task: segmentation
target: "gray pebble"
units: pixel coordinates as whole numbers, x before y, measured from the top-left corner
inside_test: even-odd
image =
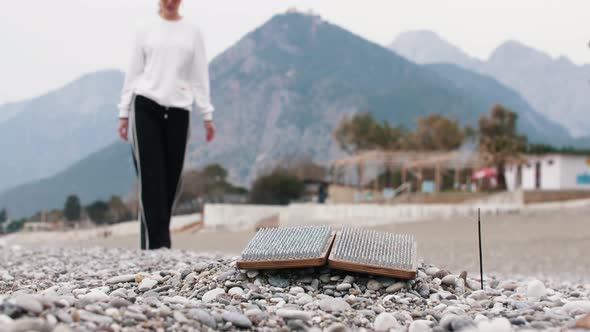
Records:
[[[217,324],[215,318],[210,314],[206,311],[202,309],[190,309],[188,313],[191,318],[197,320],[203,324],[211,328],[215,328]]]
[[[319,305],[321,310],[328,312],[342,312],[350,310],[351,308],[350,304],[349,304],[344,300],[340,298],[328,298],[320,301]]]
[[[275,313],[280,317],[282,317],[288,319],[298,319],[306,321],[311,319],[312,315],[308,312],[299,310],[284,309],[280,309]]]
[[[386,290],[387,293],[395,293],[399,291],[405,287],[407,283],[403,282],[397,282],[387,287]]]
[[[341,323],[332,323],[326,330],[326,332],[346,332],[350,331],[350,329]]]
[[[343,281],[343,283],[347,283],[351,284],[355,282],[355,277],[349,275],[345,276],[345,277]]]
[[[174,311],[173,313],[173,317],[175,321],[183,324],[189,322],[189,321],[183,313],[179,311]]]
[[[79,310],[78,313],[80,319],[84,321],[87,321],[96,323],[102,325],[107,325],[111,323],[112,323],[113,319],[110,317],[102,315],[97,314],[83,310]]]
[[[285,278],[281,277],[277,275],[270,275],[268,279],[269,284],[273,286],[278,287],[284,288],[289,286],[289,280]]]
[[[373,291],[377,291],[383,288],[383,286],[379,281],[372,279],[367,282],[367,287],[368,289]]]
[[[223,312],[222,317],[225,321],[232,323],[235,326],[243,328],[248,328],[252,327],[252,323],[248,317],[242,314],[235,312],[227,311],[227,310]]]
[[[40,331],[51,331],[51,326],[42,319],[38,318],[23,318],[14,321],[10,326],[9,332],[19,332]]]
[[[22,309],[34,314],[39,314],[42,312],[43,308],[42,303],[32,296],[28,295],[21,295],[14,298],[14,304]]]
[[[131,282],[135,282],[135,275],[129,274],[125,275],[124,275],[113,277],[109,279],[107,279],[106,284],[114,284]]]
[[[347,291],[353,286],[349,283],[341,283],[336,286],[336,289],[339,291]]]
[[[447,285],[447,286],[454,285],[457,279],[456,276],[452,275],[448,274],[450,275],[447,275],[441,279],[442,284]]]
[[[451,321],[451,327],[452,331],[459,331],[470,328],[474,328],[476,326],[475,325],[470,317],[466,316],[459,316],[457,317]]]
[[[199,262],[193,266],[193,271],[197,272],[201,272],[207,270],[209,266],[209,264],[205,262]]]

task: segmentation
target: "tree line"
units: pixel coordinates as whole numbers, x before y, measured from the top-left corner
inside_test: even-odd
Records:
[[[344,117],[332,133],[332,137],[341,149],[351,155],[367,150],[380,149],[394,151],[449,151],[457,149],[468,139],[477,142],[480,155],[487,165],[496,167],[498,171],[498,184],[500,189],[506,189],[504,170],[507,162],[518,157],[522,153],[536,153],[563,152],[588,154],[590,151],[580,151],[570,148],[559,149],[546,145],[528,143],[527,137],[518,133],[517,128],[518,114],[497,103],[488,112],[480,117],[477,128],[466,126],[462,128],[458,121],[440,114],[434,114],[417,118],[414,129],[393,125],[386,121],[378,121],[369,113],[360,113],[350,117]],[[320,182],[325,180],[328,170],[308,156],[294,155],[279,159],[276,166],[262,171],[252,184],[250,190],[231,184],[228,179],[228,171],[218,164],[214,164],[185,172],[183,176],[183,184],[177,205],[184,208],[183,213],[201,211],[203,204],[210,202],[222,203],[233,197],[241,197],[240,203],[265,204],[284,204],[301,199],[305,194],[305,183],[310,180]],[[125,200],[117,196],[111,196],[107,201],[99,200],[83,206],[78,196],[73,194],[66,198],[63,209],[54,209],[50,211],[40,211],[29,218],[25,218],[14,221],[6,228],[7,214],[6,208],[0,211],[0,230],[17,231],[26,220],[66,221],[73,223],[85,217],[98,225],[111,224],[137,218],[137,191]],[[394,174],[381,174],[380,178],[396,176]],[[375,181],[384,181],[378,177]]]
[[[458,121],[440,114],[434,114],[417,118],[414,129],[410,130],[402,126],[395,126],[386,121],[378,121],[369,113],[359,113],[352,116],[343,118],[331,135],[341,149],[351,155],[367,150],[381,149],[392,151],[450,151],[458,149],[467,139],[477,143],[480,156],[485,163],[498,169],[498,185],[501,190],[506,188],[504,171],[506,162],[532,149],[539,149],[539,145],[527,144],[527,137],[518,133],[517,128],[518,114],[497,103],[485,114],[480,117],[477,128],[467,126],[461,127]],[[324,180],[329,170],[316,163],[309,157],[293,156],[278,162],[276,167],[265,172],[254,181],[249,196],[249,202],[255,204],[287,204],[302,197],[305,190],[305,180],[311,179]],[[385,173],[373,181],[391,182],[392,178],[400,175]]]
[[[302,155],[292,155],[281,158],[273,168],[267,170],[263,170],[254,182],[253,182],[249,196],[249,203],[254,204],[285,205],[295,201],[300,200],[305,194],[306,187],[304,182],[309,181],[317,183],[324,181],[328,173],[327,168],[315,162],[310,156]],[[309,193],[312,195],[317,193]]]
[[[459,148],[467,138],[477,140],[480,156],[490,166],[495,166],[498,171],[498,183],[499,189],[506,189],[504,170],[507,161],[526,151],[530,147],[527,143],[527,137],[517,132],[517,123],[518,115],[500,104],[495,104],[486,115],[480,117],[477,129],[467,126],[462,128],[457,121],[440,114],[434,114],[417,118],[415,129],[410,130],[401,126],[393,126],[386,121],[377,121],[370,113],[363,113],[344,118],[333,132],[333,137],[342,150],[350,154],[356,154],[364,150],[381,149],[393,151],[451,151]]]
[[[333,133],[333,137],[341,149],[351,155],[356,154],[364,150],[382,149],[387,150],[453,150],[459,147],[467,136],[473,136],[474,130],[469,127],[461,128],[458,122],[439,114],[433,114],[425,117],[421,117],[416,120],[416,127],[413,131],[401,126],[393,126],[387,121],[378,121],[369,113],[361,113],[350,117],[344,117]]]
[[[228,181],[229,172],[219,164],[212,164],[199,169],[188,170],[183,175],[181,189],[176,206],[179,213],[190,213],[201,212],[204,203],[223,203],[229,201],[234,203],[269,204],[288,204],[290,201],[300,199],[305,189],[304,180],[311,178],[321,179],[325,177],[326,171],[324,167],[313,162],[311,158],[306,156],[288,156],[281,159],[275,167],[263,171],[254,181],[250,191],[244,188],[232,184]],[[91,203],[84,205],[77,194],[70,194],[65,200],[63,208],[39,211],[32,216],[12,221],[8,227],[2,227],[8,219],[8,213],[5,208],[0,211],[0,231],[13,232],[20,230],[27,221],[64,222],[66,226],[73,227],[81,221],[88,220],[97,225],[108,225],[137,219],[138,203],[137,183],[134,190],[127,199],[114,195],[107,200],[97,200]]]

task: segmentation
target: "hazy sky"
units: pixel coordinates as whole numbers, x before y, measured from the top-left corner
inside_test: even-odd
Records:
[[[222,51],[275,14],[283,12],[292,7],[305,11],[311,9],[325,19],[381,44],[390,44],[400,32],[419,29],[432,30],[474,56],[485,59],[496,46],[509,39],[515,39],[555,56],[565,55],[577,64],[590,63],[590,50],[587,45],[590,38],[590,0],[411,0],[247,0],[184,0],[182,14],[199,24],[204,32],[210,59]],[[125,69],[128,61],[133,31],[137,23],[156,15],[158,0],[0,0],[0,41],[2,45],[0,61],[0,104],[38,95],[59,87],[87,72],[110,68]]]

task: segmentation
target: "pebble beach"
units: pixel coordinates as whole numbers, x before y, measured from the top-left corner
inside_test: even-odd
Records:
[[[235,267],[238,257],[181,250],[142,251],[126,249],[84,248],[29,248],[13,245],[2,249],[0,275],[0,331],[235,331],[240,330],[269,331],[471,331],[554,330],[574,329],[577,320],[590,310],[590,284],[558,283],[552,281],[532,279],[488,279],[481,290],[479,280],[462,271],[448,271],[429,264],[421,264],[416,280],[407,281],[345,272],[324,267],[316,268],[266,271],[240,270]]]
[[[141,251],[137,249],[136,225],[116,225],[112,237],[102,238],[87,232],[67,233],[22,233],[0,239],[0,331],[239,331],[411,331],[572,331],[590,329],[590,255],[590,230],[587,209],[488,217],[484,221],[484,289],[480,285],[474,221],[467,219],[437,220],[377,227],[379,230],[414,234],[418,240],[419,265],[417,279],[408,281],[336,270],[327,267],[261,271],[236,269],[238,255],[255,232],[217,232],[209,230],[173,232],[173,250]],[[174,220],[179,228],[193,220],[195,215]]]

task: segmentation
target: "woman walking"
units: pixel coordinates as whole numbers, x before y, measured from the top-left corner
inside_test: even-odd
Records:
[[[139,197],[140,245],[141,249],[171,248],[171,243],[169,227],[171,215],[180,192],[185,154],[190,134],[190,115],[193,102],[202,115],[206,132],[206,140],[210,142],[214,138],[215,128],[212,121],[213,107],[210,101],[208,66],[203,40],[199,29],[179,14],[180,0],[159,0],[159,17],[154,21],[141,27],[136,33],[131,62],[127,71],[119,105],[119,116],[118,133],[123,140],[131,139],[134,164],[139,184]]]

